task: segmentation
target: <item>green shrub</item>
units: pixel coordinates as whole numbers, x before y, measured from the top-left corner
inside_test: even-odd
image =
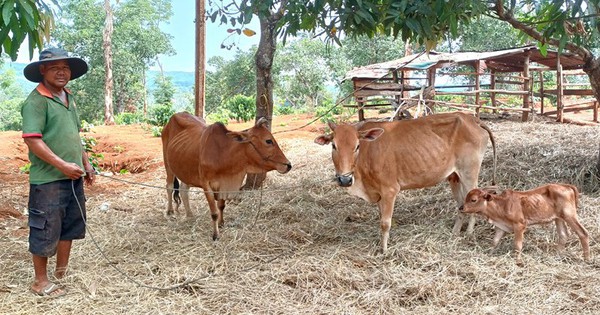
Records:
[[[142,114],[138,113],[120,113],[122,114],[118,114],[115,118],[115,123],[118,125],[127,125],[138,124],[144,121]]]
[[[222,124],[227,125],[229,121],[229,117],[231,117],[232,113],[227,109],[220,107],[222,108],[219,108],[214,112],[208,115],[207,116],[207,120],[212,123],[219,122],[224,123]]]
[[[230,99],[226,101],[225,105],[225,109],[229,110],[231,114],[229,118],[245,122],[252,120],[256,114],[256,102],[254,97],[249,97],[242,95],[236,95]]]
[[[161,126],[152,126],[151,130],[153,137],[160,137],[162,133],[163,127]]]
[[[21,105],[24,99],[16,98],[14,99],[9,99],[2,101],[0,99],[0,131],[17,130],[21,130],[22,128]]]
[[[81,138],[83,147],[86,152],[88,152],[88,159],[93,168],[99,171],[101,170],[101,169],[99,165],[104,156],[100,153],[94,153],[94,148],[97,144],[97,140],[95,138],[87,136],[82,136]]]
[[[287,104],[281,104],[283,105],[279,105],[275,106],[274,111],[275,114],[278,115],[289,115],[294,113],[294,109],[291,105]]]
[[[161,105],[151,108],[149,112],[149,117],[148,122],[155,126],[162,126],[166,125],[171,116],[175,113],[173,109],[171,104],[164,104],[166,105]]]

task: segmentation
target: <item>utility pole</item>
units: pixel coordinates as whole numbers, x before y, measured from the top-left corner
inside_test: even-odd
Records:
[[[205,51],[205,0],[196,0],[195,35],[195,46],[196,50],[195,57],[195,115],[201,118],[204,118],[205,98],[205,62],[206,58]]]

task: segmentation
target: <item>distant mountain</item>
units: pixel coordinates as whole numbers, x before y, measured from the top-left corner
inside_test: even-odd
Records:
[[[171,78],[174,86],[179,93],[193,92],[193,90],[195,81],[194,72],[172,71],[166,71],[165,75]],[[5,62],[4,66],[0,68],[0,72],[1,72],[7,69],[12,69],[16,71],[18,84],[22,86],[24,91],[29,91],[36,87],[37,84],[29,81],[23,76],[23,70],[27,64],[21,63],[17,63]],[[160,72],[158,71],[149,70],[147,73],[147,87],[149,91],[153,91],[156,87],[155,85],[156,79]]]

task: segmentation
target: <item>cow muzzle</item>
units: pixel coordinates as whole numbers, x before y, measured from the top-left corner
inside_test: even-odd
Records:
[[[289,163],[281,163],[280,166],[277,167],[278,172],[282,174],[285,174],[289,172],[292,168],[292,164],[288,162]]]
[[[336,175],[337,182],[339,186],[344,187],[348,187],[352,185],[353,183],[353,175],[351,174],[346,174],[342,175]]]

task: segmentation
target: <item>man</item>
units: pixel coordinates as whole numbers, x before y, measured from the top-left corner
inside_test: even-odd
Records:
[[[67,270],[72,240],[85,238],[85,198],[83,190],[83,182],[91,186],[95,179],[95,173],[83,148],[79,134],[80,123],[73,95],[65,87],[69,81],[85,74],[89,68],[83,59],[68,56],[65,50],[54,48],[42,50],[38,61],[31,63],[24,68],[24,75],[28,80],[39,84],[30,94],[23,104],[21,110],[23,121],[23,138],[29,149],[30,168],[29,221],[30,232],[29,239],[29,250],[32,254],[35,278],[30,290],[41,296],[57,297],[66,293],[65,289],[49,280],[47,269],[48,257],[56,255],[55,279],[64,278]]]

